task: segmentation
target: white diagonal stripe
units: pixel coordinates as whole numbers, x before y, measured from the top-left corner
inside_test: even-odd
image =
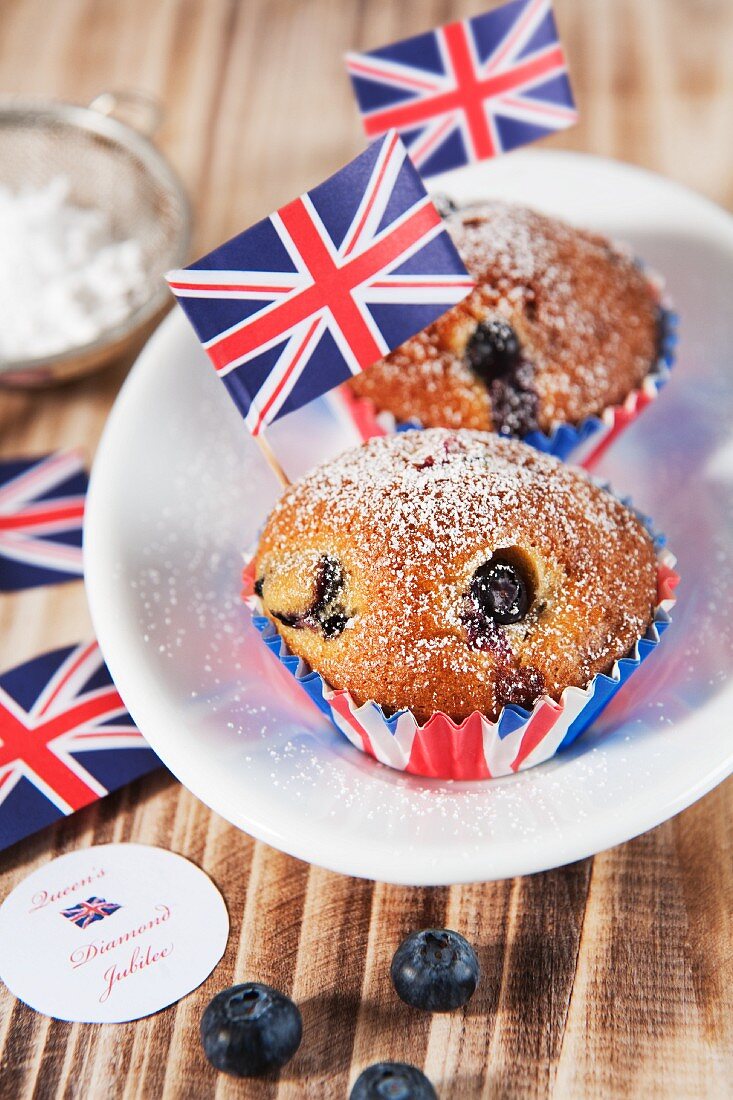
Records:
[[[492,52],[482,69],[482,76],[495,75],[505,71],[511,67],[551,8],[550,0],[532,0],[529,6],[508,30],[503,40]],[[525,61],[537,55],[533,54],[521,60]],[[553,42],[551,48],[555,49],[559,43]]]
[[[0,488],[0,513],[7,514],[16,507],[48,492],[64,481],[83,471],[83,467],[79,452],[68,450],[41,460],[29,469],[17,475]]]
[[[349,51],[345,56],[347,71],[357,77],[364,79],[387,83],[394,87],[411,92],[418,98],[445,90],[449,87],[449,83],[444,75],[434,73],[392,60]],[[430,86],[428,87],[415,87],[415,81]],[[380,106],[373,111],[380,111],[384,109]],[[363,112],[366,117],[372,112]],[[365,72],[365,67],[372,71]]]
[[[367,242],[363,247],[370,246],[383,217],[386,206],[393,193],[394,187],[407,155],[405,146],[395,131],[390,131],[386,136],[381,147],[379,156],[373,168],[369,183],[364,191],[361,201],[339,250],[339,254],[344,257],[349,253],[356,257],[364,249],[358,247],[360,240]],[[372,204],[368,215],[361,225],[362,220],[370,202]],[[377,186],[377,181],[382,172],[385,173]],[[390,231],[394,228],[394,224],[389,224]]]
[[[82,574],[83,570],[83,553],[81,547],[68,546],[58,543],[48,542],[10,533],[4,533],[0,539],[0,555],[24,564]]]
[[[302,342],[316,316],[310,316],[293,329],[287,344],[274,367],[269,373],[260,389],[253,398],[245,420],[250,431],[254,431],[259,420],[262,410],[266,407],[271,396],[280,384],[282,377],[287,371],[294,357],[302,346],[299,362],[290,376],[286,385],[268,410],[264,423],[270,423],[277,415],[278,411],[286,400],[307,364],[313,348],[323,334],[324,326],[323,311],[321,311],[317,326],[303,347]]]
[[[534,101],[528,96],[521,96],[521,93],[516,93],[522,98],[505,97],[494,101],[493,108],[496,113],[506,117],[552,129],[563,128],[577,120],[579,114],[575,109],[548,104],[542,101]]]

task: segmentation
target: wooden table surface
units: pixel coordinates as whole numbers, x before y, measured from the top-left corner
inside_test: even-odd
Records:
[[[569,867],[514,881],[441,889],[405,889],[348,879],[300,863],[239,833],[161,771],[0,855],[0,898],[36,866],[58,854],[99,842],[132,840],[162,845],[189,857],[211,874],[224,893],[232,921],[225,959],[201,989],[154,1017],[126,1025],[86,1026],[48,1020],[0,992],[0,1097],[344,1098],[359,1069],[377,1059],[405,1059],[425,1068],[442,1098],[505,1097],[721,1097],[733,1095],[733,786],[729,781],[672,821],[623,846]],[[161,98],[168,112],[158,139],[188,186],[197,210],[196,249],[207,249],[321,179],[360,150],[360,131],[340,59],[345,48],[374,46],[481,8],[474,0],[0,0],[0,92],[44,93],[85,103],[103,88],[141,88]],[[733,207],[733,2],[729,0],[556,0],[580,106],[582,123],[549,144],[616,156],[662,171]],[[201,1010],[215,992],[243,978],[267,981],[296,997],[303,1010],[306,1039],[279,1081],[240,1082],[215,1074],[202,1055],[197,1035]],[[432,1018],[409,1011],[392,993],[388,973],[391,954],[404,933],[429,924],[453,926],[479,947],[483,972],[481,988],[465,1012]],[[38,453],[63,445],[82,445],[90,460],[127,366],[51,393],[0,395],[0,457]],[[81,583],[0,598],[0,668],[88,636],[91,630]]]

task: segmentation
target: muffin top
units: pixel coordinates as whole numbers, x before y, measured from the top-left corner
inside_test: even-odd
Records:
[[[348,383],[354,391],[404,421],[415,416],[426,426],[471,427],[520,437],[537,428],[548,433],[558,422],[578,423],[612,405],[622,403],[656,363],[659,347],[659,296],[629,252],[605,239],[524,207],[491,201],[450,214],[445,223],[476,286],[471,295],[374,366]]]
[[[266,612],[293,652],[304,658],[332,687],[348,689],[358,703],[373,699],[389,711],[410,707],[420,722],[441,710],[458,722],[477,709],[494,720],[509,702],[529,708],[542,693],[557,698],[568,685],[582,686],[628,652],[650,623],[656,598],[656,556],[649,534],[629,509],[582,474],[523,444],[478,431],[432,429],[377,438],[317,468],[285,492],[266,523],[255,559],[256,590]]]

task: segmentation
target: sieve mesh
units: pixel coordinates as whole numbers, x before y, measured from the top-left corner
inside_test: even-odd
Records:
[[[90,109],[61,104],[40,107],[30,104],[1,104],[0,109],[0,182],[14,190],[27,186],[38,187],[61,175],[69,180],[72,202],[102,209],[109,214],[114,237],[119,240],[134,238],[140,243],[146,280],[145,305],[135,310],[113,334],[118,343],[126,326],[132,330],[162,307],[168,296],[161,276],[167,269],[183,265],[188,245],[190,218],[187,201],[178,181],[159,152],[136,131]]]

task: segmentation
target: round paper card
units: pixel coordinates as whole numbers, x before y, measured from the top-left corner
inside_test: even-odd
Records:
[[[58,1019],[82,1022],[122,1022],[149,1015],[175,1002],[204,982],[224,953],[230,924],[223,898],[209,877],[184,857],[159,848],[133,844],[109,844],[68,853],[37,869],[15,888],[0,907],[0,976],[14,995],[39,1012]]]

